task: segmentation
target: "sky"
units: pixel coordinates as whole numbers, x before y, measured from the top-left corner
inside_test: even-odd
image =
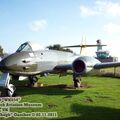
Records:
[[[4,48],[5,52],[10,53],[14,52],[21,44],[27,41],[32,41],[37,42],[45,47],[51,45],[56,44],[60,44],[63,46],[70,45],[74,45],[81,44],[82,38],[88,44],[96,44],[96,39],[101,39],[103,44],[107,44],[107,47],[104,47],[105,50],[109,50],[111,55],[120,57],[119,50],[120,52],[120,0],[0,0],[0,45]],[[95,54],[96,48],[88,48],[86,54],[94,56]],[[72,49],[76,52],[79,53],[79,49]]]

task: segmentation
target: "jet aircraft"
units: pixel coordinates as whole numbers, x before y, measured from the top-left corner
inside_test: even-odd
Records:
[[[21,76],[29,77],[28,78],[29,82],[30,80],[30,85],[33,86],[38,80],[39,79],[35,76],[38,75],[45,75],[49,73],[61,74],[67,74],[69,70],[71,70],[73,75],[73,80],[75,88],[80,86],[81,76],[84,74],[89,72],[94,69],[98,69],[112,67],[120,66],[120,62],[114,62],[106,63],[102,63],[93,57],[87,56],[82,56],[78,54],[67,52],[60,51],[54,50],[44,49],[40,46],[31,42],[26,42],[20,45],[20,46],[15,53],[11,54],[4,58],[0,61],[0,70],[1,70],[3,74],[1,76],[0,82],[0,86],[5,88],[6,90],[6,94],[9,96],[14,96],[16,89],[16,87],[12,84],[10,82],[10,76],[12,76],[12,78],[16,80],[17,79]],[[95,45],[90,45],[93,46],[97,46]],[[89,45],[88,45],[89,47],[91,46]]]

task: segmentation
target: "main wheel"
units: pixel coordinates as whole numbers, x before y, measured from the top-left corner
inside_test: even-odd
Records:
[[[80,80],[75,80],[74,83],[74,87],[76,88],[80,88],[81,82],[80,84]]]
[[[15,75],[12,75],[12,80],[19,80],[19,76]]]
[[[32,77],[29,77],[30,82],[30,86],[34,86],[35,84],[36,82],[37,84],[38,78],[36,77],[30,76]]]
[[[81,77],[75,74],[73,74],[74,87],[76,88],[80,88],[81,82]]]

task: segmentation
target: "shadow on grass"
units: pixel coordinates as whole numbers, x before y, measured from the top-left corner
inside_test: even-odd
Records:
[[[70,89],[66,88],[66,85],[51,85],[53,86],[48,86],[35,88],[27,87],[17,87],[17,91],[15,92],[17,92],[17,96],[22,96],[35,94],[46,95],[72,95],[79,94],[83,92],[83,90]]]
[[[73,104],[71,107],[71,111],[74,113],[76,113],[76,117],[72,117],[57,119],[55,120],[120,120],[120,109],[116,109],[104,107],[87,106],[78,104]]]

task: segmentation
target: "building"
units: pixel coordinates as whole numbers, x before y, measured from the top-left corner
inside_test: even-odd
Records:
[[[99,61],[104,62],[117,62],[118,61],[118,57],[113,57],[109,55],[109,51],[105,51],[102,49],[103,45],[102,46],[101,40],[97,40],[97,46],[98,44],[97,49],[96,56],[98,57],[96,57]],[[104,46],[105,46],[105,45],[104,44]]]

